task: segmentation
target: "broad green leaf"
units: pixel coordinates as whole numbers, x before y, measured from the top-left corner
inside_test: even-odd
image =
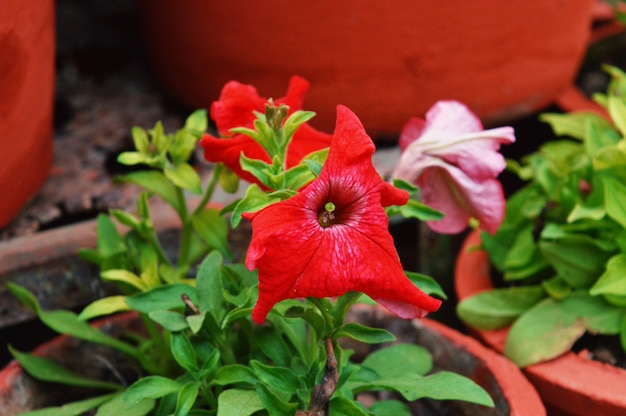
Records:
[[[189,412],[194,405],[198,395],[199,391],[199,386],[197,382],[189,382],[182,387],[178,393],[176,407],[175,411],[174,416],[187,416]]]
[[[605,190],[604,194],[606,210],[608,215],[626,229],[626,186],[616,178],[607,175],[603,175],[602,178]]]
[[[380,413],[375,410],[377,409],[369,409],[373,412],[366,411],[361,404],[353,400],[343,397],[334,395],[330,402],[330,414],[334,416],[369,416],[373,414],[377,416],[405,416],[405,413]]]
[[[414,401],[423,398],[431,398],[437,400],[460,400],[478,404],[490,407],[494,406],[493,400],[486,391],[472,380],[458,374],[446,371],[441,371],[426,377],[416,374],[406,373],[396,374],[393,378],[381,379],[372,382],[359,388],[359,391],[377,390],[382,388],[395,391],[402,395],[407,401]]]
[[[181,163],[175,166],[165,168],[164,173],[166,178],[179,187],[187,190],[197,195],[202,194],[201,180],[197,172],[193,168],[192,166],[187,163]]]
[[[277,366],[282,367],[289,367],[291,363],[293,351],[288,347],[284,339],[276,334],[278,333],[271,328],[263,328],[254,334],[256,344],[257,343],[261,350],[270,361]]]
[[[437,281],[431,277],[426,275],[405,270],[404,272],[414,285],[427,294],[433,296],[435,296],[446,301],[447,297],[443,289]]]
[[[261,384],[268,386],[280,392],[286,396],[288,395],[295,394],[301,383],[300,378],[290,368],[266,365],[255,360],[250,361],[250,366],[255,375],[259,380]]]
[[[487,330],[491,330],[501,328],[510,325],[516,318],[542,300],[546,295],[545,291],[539,286],[503,288],[494,289],[490,291],[482,292],[465,299],[458,304],[457,309],[457,313],[462,320],[473,327]]]
[[[182,386],[179,382],[162,376],[148,376],[141,378],[126,389],[122,395],[121,399],[127,408],[131,408],[140,404],[144,399],[157,399],[165,396],[171,393],[178,392]]]
[[[259,411],[264,410],[264,405],[255,390],[230,389],[222,392],[218,398],[218,407],[217,416],[250,416]]]
[[[564,309],[562,303],[548,297],[527,311],[517,319],[511,328],[505,344],[504,354],[519,366],[523,367],[554,358],[569,350],[576,340],[580,338],[586,331],[586,327],[582,319]]]
[[[585,291],[577,291],[561,302],[562,307],[565,312],[578,317],[583,321],[588,330],[595,333],[608,334],[615,334],[619,333],[622,320],[626,312],[623,308],[614,306],[605,301],[603,297],[592,296]]]
[[[141,291],[149,289],[148,285],[137,275],[127,270],[117,269],[112,269],[101,272],[101,278],[105,281],[121,282],[126,283],[132,286]]]
[[[255,385],[258,379],[250,367],[237,364],[229,365],[219,368],[212,382],[220,386],[233,385],[243,383],[251,385]]]
[[[158,195],[170,204],[176,211],[180,211],[181,207],[178,198],[177,192],[175,187],[162,173],[155,170],[148,170],[144,171],[138,171],[116,177],[116,180],[137,185],[149,191]]]
[[[118,395],[117,393],[100,396],[78,401],[72,402],[61,406],[44,408],[23,413],[20,413],[20,416],[79,416],[84,414],[88,414],[88,412],[107,402]]]
[[[178,364],[188,372],[194,374],[198,371],[197,355],[191,342],[185,334],[180,332],[171,333],[170,338],[170,345],[172,354]]]
[[[216,249],[226,257],[230,259],[233,256],[229,247],[228,239],[228,225],[227,221],[220,213],[217,209],[209,208],[201,211],[191,217],[193,227],[202,239],[204,241],[211,247]]]
[[[38,380],[43,381],[75,386],[88,387],[110,390],[121,390],[122,386],[112,383],[96,380],[89,379],[76,374],[46,358],[41,357],[26,353],[21,352],[8,345],[8,350],[19,363],[25,371]]]
[[[409,408],[403,403],[397,400],[377,400],[370,408],[371,412],[378,416],[411,416],[412,414]]]
[[[178,332],[189,328],[189,325],[184,315],[180,313],[168,310],[158,310],[150,312],[148,315],[151,319],[160,325],[167,330],[173,332]]]
[[[356,323],[347,323],[336,329],[333,334],[333,338],[337,339],[341,337],[346,337],[354,339],[358,341],[370,344],[375,344],[395,341],[396,337],[386,330],[378,328],[372,328]]]
[[[117,396],[103,404],[98,410],[95,416],[117,416],[121,415],[128,416],[144,416],[149,414],[154,408],[156,404],[155,400],[151,399],[145,399],[131,408],[128,408],[122,398],[123,394],[118,394]]]
[[[297,403],[291,403],[286,400],[281,398],[277,393],[267,385],[263,383],[258,383],[256,386],[256,391],[264,406],[267,410],[270,416],[293,416],[295,413],[298,407]]]
[[[243,212],[256,212],[267,206],[271,205],[272,203],[280,201],[280,198],[276,197],[269,197],[257,184],[251,184],[246,191],[245,195],[237,204],[234,208],[231,219],[231,223],[233,228],[237,226],[241,220]]]
[[[190,130],[199,135],[206,131],[208,127],[208,123],[207,112],[205,109],[199,109],[190,114],[185,121],[184,127],[186,130]]]
[[[122,253],[126,251],[126,246],[123,238],[120,234],[111,218],[104,214],[99,214],[96,223],[96,230],[98,237],[97,244],[98,250],[103,257],[109,257],[119,253]]]
[[[36,297],[25,288],[16,284],[11,282],[7,282],[6,286],[8,290],[22,302],[27,307],[37,313],[40,320],[47,326],[58,333],[68,335],[83,340],[112,347],[132,356],[136,356],[137,352],[134,347],[124,342],[109,336],[97,329],[90,326],[87,322],[80,320],[74,312],[63,310],[46,311],[42,310]]]
[[[196,287],[198,294],[199,308],[201,312],[210,312],[216,322],[221,322],[226,311],[223,301],[223,292],[224,292],[222,267],[223,259],[219,252],[212,252],[203,260],[198,269]]]
[[[183,309],[185,305],[182,299],[183,294],[188,296],[194,304],[198,303],[197,299],[196,288],[183,283],[171,284],[158,287],[129,296],[126,300],[127,304],[134,310],[144,313],[149,313],[153,311],[179,308]]]
[[[626,295],[626,254],[621,253],[612,257],[607,263],[606,269],[595,284],[591,288],[589,292],[592,295],[609,294],[622,296]]]
[[[363,362],[362,366],[373,370],[382,378],[392,378],[399,374],[408,373],[423,375],[429,372],[432,368],[433,363],[431,354],[424,348],[417,345],[405,343],[400,343],[376,351],[368,355]]]
[[[129,311],[130,309],[126,302],[126,296],[121,295],[111,296],[99,299],[86,306],[77,317],[81,320],[87,321],[96,317],[110,315],[118,312]]]

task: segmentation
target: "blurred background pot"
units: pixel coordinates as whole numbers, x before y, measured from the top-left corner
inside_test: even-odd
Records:
[[[0,227],[5,226],[23,205],[43,184],[49,172],[52,159],[53,97],[54,89],[55,13],[53,0],[0,0],[0,103],[0,153],[1,157],[0,170]]]
[[[295,0],[268,3],[251,0],[223,2],[139,0],[138,5],[147,53],[154,75],[169,94],[189,107],[207,107],[217,98],[224,83],[232,79],[255,85],[263,96],[283,96],[290,75],[301,75],[312,83],[304,107],[318,113],[312,124],[321,129],[333,131],[336,103],[347,105],[359,116],[371,135],[379,139],[396,135],[409,117],[423,114],[436,100],[453,98],[464,102],[487,124],[499,123],[531,113],[551,103],[574,79],[588,44],[595,0],[502,2],[498,0],[431,2],[400,0],[389,2],[368,1],[310,2]]]

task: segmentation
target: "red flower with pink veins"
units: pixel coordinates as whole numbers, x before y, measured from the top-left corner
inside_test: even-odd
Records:
[[[402,318],[421,317],[439,308],[441,301],[428,296],[415,286],[405,275],[388,228],[388,219],[383,206],[402,205],[408,201],[408,194],[383,181],[373,166],[371,160],[375,147],[357,117],[346,107],[338,106],[336,126],[328,157],[319,176],[298,194],[288,199],[269,206],[255,213],[244,214],[252,223],[253,233],[245,264],[250,269],[259,268],[259,297],[252,314],[254,322],[262,323],[273,306],[284,299],[314,297],[320,298],[338,296],[351,291],[363,292]]]
[[[256,117],[254,112],[265,113],[265,105],[269,99],[260,97],[256,89],[250,85],[245,85],[235,81],[230,81],[223,87],[219,100],[211,104],[211,118],[215,121],[218,132],[222,137],[214,137],[208,134],[204,135],[200,143],[204,150],[204,158],[210,162],[222,162],[241,178],[249,182],[259,184],[258,179],[241,168],[239,161],[242,152],[249,158],[271,162],[270,157],[262,147],[250,137],[242,134],[234,134],[229,131],[233,128],[240,127],[253,128],[253,124]],[[307,154],[328,147],[332,136],[317,130],[306,123],[298,128],[287,150],[286,165],[287,169],[298,165]],[[295,76],[291,78],[286,96],[273,100],[275,105],[286,104],[289,108],[289,114],[302,109],[304,97],[310,85],[305,79]]]
[[[480,227],[491,233],[495,233],[504,216],[505,200],[501,184],[496,178],[505,167],[505,160],[498,151],[501,144],[507,144],[515,141],[514,130],[510,127],[502,127],[483,131],[482,122],[464,105],[456,101],[439,101],[426,113],[426,120],[413,118],[403,128],[400,138],[400,146],[403,152],[392,177],[416,184],[421,190],[421,202],[444,213],[443,220],[427,222],[428,226],[436,232],[453,234],[463,231],[467,226],[470,218],[478,219]]]

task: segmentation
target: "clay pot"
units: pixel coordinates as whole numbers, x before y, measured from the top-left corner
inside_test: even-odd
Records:
[[[397,134],[409,117],[420,116],[439,99],[456,99],[465,103],[487,124],[504,122],[533,112],[549,104],[575,77],[589,38],[595,0],[573,0],[565,4],[559,0],[504,2],[497,0],[474,2],[461,1],[421,2],[398,0],[391,2],[368,1],[314,2],[294,0],[269,3],[254,1],[221,2],[140,0],[138,4],[147,53],[154,75],[168,93],[191,108],[207,107],[217,98],[223,85],[230,79],[255,85],[263,96],[283,96],[290,75],[301,75],[312,83],[305,102],[305,109],[318,112],[313,125],[326,131],[334,129],[336,104],[348,105],[358,116],[374,138]]]
[[[393,319],[390,315],[366,306],[356,314],[371,316],[373,310],[377,320],[381,321],[404,342],[416,342],[428,349],[433,355],[435,368],[457,372],[471,378],[487,390],[496,403],[496,407],[492,409],[467,403],[451,402],[431,402],[420,401],[418,414],[493,415],[528,416],[542,416],[547,414],[535,390],[516,367],[508,360],[483,346],[473,339],[434,321],[425,319],[410,321]],[[12,414],[31,410],[67,400],[68,394],[79,396],[77,392],[64,387],[57,388],[47,384],[37,382],[23,372],[14,360],[0,372],[0,414]],[[35,353],[75,369],[89,369],[91,377],[106,376],[108,372],[103,360],[93,361],[94,351],[89,349],[89,344],[61,335],[36,349]],[[130,329],[136,330],[141,321],[133,313],[119,315],[99,321],[98,325],[114,336]],[[121,358],[98,346],[98,355],[105,358],[110,362]],[[118,367],[124,368],[123,361]]]
[[[524,368],[524,373],[540,394],[550,414],[566,416],[586,416],[590,415],[617,416],[626,415],[626,396],[624,392],[626,385],[626,370],[586,358],[584,353],[577,354],[569,352],[558,358]],[[480,234],[474,230],[466,239],[458,256],[455,269],[455,289],[459,300],[493,288],[490,276],[489,260],[485,251],[476,249],[480,244]],[[488,346],[501,353],[503,352],[508,329],[486,331],[471,329],[472,333]]]
[[[0,23],[0,122],[0,142],[2,162],[0,164],[0,227],[5,226],[23,205],[41,186],[47,177],[52,161],[52,127],[54,79],[55,24],[54,0],[23,1],[19,0],[3,0],[1,4]]]

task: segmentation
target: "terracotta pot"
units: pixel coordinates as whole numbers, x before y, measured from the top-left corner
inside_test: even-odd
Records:
[[[346,104],[359,116],[369,133],[376,138],[397,134],[410,117],[422,115],[438,99],[456,99],[464,102],[488,124],[510,120],[533,112],[547,105],[574,80],[589,38],[595,0],[573,0],[565,4],[559,0],[504,2],[497,0],[474,2],[460,1],[420,2],[401,0],[390,2],[367,1],[311,2],[294,0],[270,3],[254,1],[221,2],[140,0],[138,4],[148,56],[155,76],[167,92],[190,107],[208,107],[218,96],[223,85],[230,80],[253,84],[263,96],[283,96],[290,75],[306,77],[312,83],[304,107],[317,112],[313,125],[328,132],[333,130],[336,104]]]
[[[54,80],[55,20],[54,8],[56,3],[52,0],[35,0],[26,2],[19,0],[4,0],[0,3],[2,10],[0,17],[0,125],[1,136],[0,141],[2,160],[0,164],[0,227],[6,225],[22,206],[41,186],[47,177],[52,162],[52,125]]]
[[[471,378],[486,389],[496,403],[496,407],[492,409],[466,403],[448,402],[439,402],[448,412],[453,409],[455,415],[477,415],[544,416],[545,411],[537,393],[516,367],[506,359],[483,346],[473,339],[431,320],[404,321],[393,319],[386,313],[381,313],[376,317],[394,328],[390,328],[406,342],[416,342],[428,349],[433,355],[435,367],[442,370],[454,371]],[[69,394],[79,394],[65,387],[55,388],[48,384],[36,382],[22,371],[20,367],[14,360],[0,372],[0,414],[8,415],[43,407],[67,398]],[[35,353],[75,369],[88,368],[91,372],[90,377],[106,376],[108,367],[95,365],[93,358],[93,351],[89,351],[88,344],[65,336],[60,336],[36,349]],[[137,330],[140,320],[133,314],[124,314],[99,321],[98,325],[105,328],[106,332],[115,336],[129,329]],[[104,350],[99,350],[98,354],[112,360],[119,358]],[[372,308],[364,308],[359,313],[371,315]],[[431,408],[431,414],[452,414],[450,413],[439,413]]]
[[[584,353],[577,354],[569,352],[558,358],[524,368],[524,372],[541,396],[550,414],[566,416],[587,416],[591,415],[614,416],[626,416],[626,370],[586,358]],[[455,269],[455,289],[459,300],[493,288],[490,276],[490,269],[487,252],[475,249],[480,245],[480,234],[474,230],[466,239],[458,256]],[[485,331],[471,329],[472,333],[490,347],[499,352],[503,351],[508,329]]]

